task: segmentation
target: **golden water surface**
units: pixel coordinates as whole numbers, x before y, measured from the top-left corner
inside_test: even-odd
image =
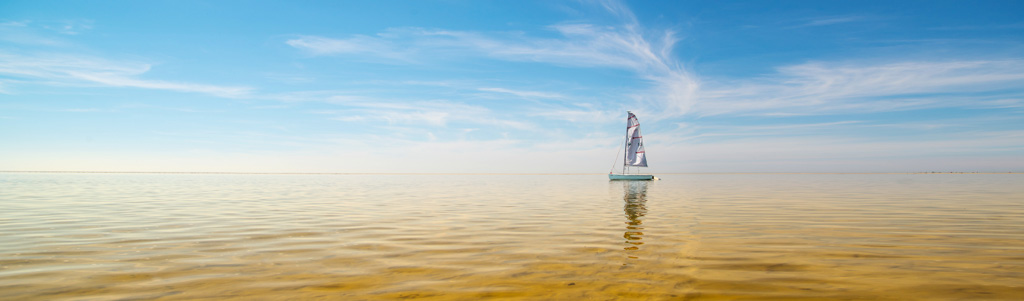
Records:
[[[676,299],[732,300],[737,299],[1024,300],[1024,174],[729,174],[663,175],[660,182],[609,182],[604,175],[299,175],[53,174],[0,173],[0,300],[239,299],[303,299],[358,300],[397,299],[456,300],[487,298],[543,300]]]

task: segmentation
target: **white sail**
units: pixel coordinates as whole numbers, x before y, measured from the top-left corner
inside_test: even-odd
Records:
[[[625,156],[625,164],[632,166],[647,167],[647,162],[642,137],[638,120],[633,113],[629,112],[627,122],[627,150]]]

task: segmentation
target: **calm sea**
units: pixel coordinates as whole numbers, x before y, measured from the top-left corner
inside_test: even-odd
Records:
[[[338,300],[391,299],[462,300],[489,298],[544,300],[673,299],[713,299],[1024,300],[1024,174],[710,174],[662,175],[663,180],[648,182],[609,182],[604,175],[277,175],[0,173],[0,300],[231,299],[319,299]]]

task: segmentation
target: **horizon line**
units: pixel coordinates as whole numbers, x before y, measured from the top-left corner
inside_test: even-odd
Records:
[[[71,171],[49,170],[0,170],[0,173],[59,173],[82,174],[193,174],[258,175],[607,175],[603,173],[482,173],[439,172],[435,173],[425,172],[243,172],[221,171]],[[950,171],[933,171],[921,172],[916,172],[674,172],[658,173],[664,175],[694,175],[705,174],[710,175],[719,174],[723,175],[730,174],[1021,174],[1022,172],[1009,171],[1005,172]]]

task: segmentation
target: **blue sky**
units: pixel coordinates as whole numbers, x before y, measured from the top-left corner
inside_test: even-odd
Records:
[[[4,1],[0,3],[0,170],[189,171],[271,172],[607,173],[623,140],[626,109],[639,115],[651,172],[817,172],[1024,171],[1024,1],[428,1]]]

